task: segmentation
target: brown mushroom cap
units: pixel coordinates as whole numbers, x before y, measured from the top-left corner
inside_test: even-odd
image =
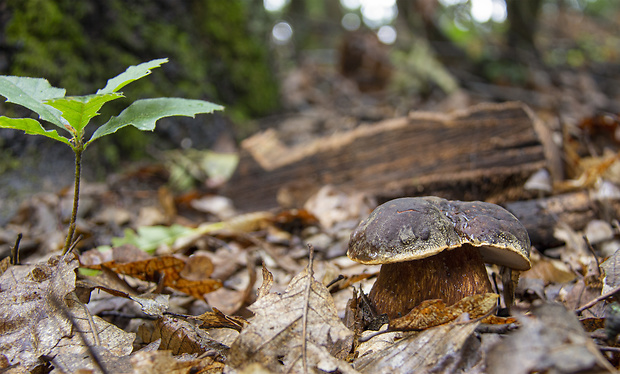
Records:
[[[376,208],[365,221],[361,222],[352,234],[347,254],[352,260],[366,264],[383,264],[421,259],[467,244],[479,247],[484,262],[497,264],[518,270],[528,270],[531,266],[529,259],[530,241],[526,229],[511,213],[497,205],[478,201],[473,202],[451,201],[436,197],[419,197],[415,198],[401,198],[389,201]]]

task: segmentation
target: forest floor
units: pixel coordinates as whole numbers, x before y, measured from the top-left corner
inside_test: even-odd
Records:
[[[528,105],[556,142],[555,159],[562,159],[563,175],[547,182],[551,190],[538,192],[528,200],[554,218],[544,234],[532,235],[531,270],[521,273],[510,318],[482,319],[497,311],[495,297],[471,301],[472,306],[459,309],[432,306],[419,312],[427,316],[404,329],[360,312],[381,267],[356,263],[346,256],[352,230],[378,205],[377,195],[361,188],[326,183],[298,194],[288,191],[269,209],[254,210],[225,193],[232,164],[245,162],[239,151],[221,154],[199,151],[167,152],[165,161],[135,164],[97,184],[86,179],[82,187],[77,231],[80,239],[73,252],[60,257],[73,197],[70,188],[58,188],[59,179],[24,198],[0,230],[0,254],[7,259],[20,233],[20,266],[1,262],[0,291],[0,368],[8,373],[28,372],[187,373],[254,373],[283,372],[396,373],[423,372],[446,373],[613,372],[620,366],[620,346],[617,340],[620,313],[613,302],[620,285],[617,263],[620,259],[620,227],[616,208],[620,199],[619,98],[597,81],[606,74],[580,70],[538,71],[546,83],[526,90],[478,85],[417,101],[402,95],[360,92],[355,84],[328,67],[310,63],[290,73],[282,85],[288,113],[260,120],[260,127],[271,129],[290,148],[345,135],[358,128],[409,115],[412,110],[447,114],[486,102],[520,101]],[[503,288],[497,265],[486,267],[497,291]],[[195,186],[186,192],[176,192],[180,179]],[[523,201],[502,199],[495,201],[505,207]],[[378,335],[367,327],[368,321],[385,332]],[[513,190],[522,186],[499,186]]]

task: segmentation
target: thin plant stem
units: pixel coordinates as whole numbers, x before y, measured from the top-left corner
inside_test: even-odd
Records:
[[[82,153],[84,149],[82,146],[74,147],[75,157],[75,172],[74,193],[73,206],[69,229],[66,240],[65,245],[63,249],[63,254],[67,253],[73,242],[73,238],[76,230],[76,224],[78,208],[79,196],[80,183],[81,169],[81,161]]]

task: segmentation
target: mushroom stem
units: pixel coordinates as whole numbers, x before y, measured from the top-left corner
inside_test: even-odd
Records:
[[[493,292],[485,266],[479,251],[476,247],[467,244],[460,247],[444,251],[440,253],[423,259],[387,264],[382,265],[378,278],[368,296],[378,314],[386,313],[390,319],[405,315],[424,300],[441,299],[449,306],[467,296]]]

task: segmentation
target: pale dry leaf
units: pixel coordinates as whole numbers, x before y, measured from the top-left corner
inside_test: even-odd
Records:
[[[356,224],[370,213],[376,204],[365,194],[358,192],[346,192],[331,185],[326,185],[321,188],[305,202],[304,208],[313,214],[319,221],[324,229],[331,231],[336,225],[346,221],[352,221]]]
[[[69,352],[65,354],[61,354],[57,355],[52,359],[52,363],[55,369],[63,373],[84,373],[88,372],[95,373],[99,372],[95,362],[88,352],[81,352]],[[100,365],[109,373],[130,373],[132,369],[130,362],[130,355],[121,356],[115,355],[104,347],[100,346],[93,346],[92,349],[97,356]]]
[[[215,291],[206,295],[207,304],[222,311],[224,313],[229,315],[234,314],[238,311],[243,304],[243,300],[245,299],[245,294],[244,290],[231,289],[227,287],[222,287]]]
[[[0,278],[0,298],[5,301],[0,305],[0,353],[7,357],[11,365],[19,363],[31,370],[42,363],[38,359],[43,355],[48,355],[62,337],[70,335],[71,331],[71,322],[63,316],[57,305],[63,305],[65,296],[73,290],[75,283],[75,275],[74,271],[77,267],[77,261],[65,261],[55,258],[58,263],[14,266],[9,268]]]
[[[554,230],[554,237],[559,240],[563,241],[565,245],[564,249],[560,252],[560,259],[574,269],[579,270],[587,267],[587,264],[592,260],[592,256],[587,249],[586,243],[583,238],[583,234],[572,229],[569,225],[564,222],[558,222]]]
[[[564,287],[567,293],[561,295],[560,300],[567,308],[577,309],[597,298],[601,295],[602,286],[598,284],[589,284],[582,279],[580,279],[575,282]],[[583,317],[603,317],[605,309],[605,301],[599,301],[598,303],[582,312]]]
[[[312,371],[323,370],[328,372],[338,370],[344,373],[354,372],[348,364],[338,358],[345,357],[351,348],[353,333],[343,325],[338,316],[330,293],[305,270],[292,280],[283,294],[266,294],[248,308],[256,314],[249,326],[244,329],[232,345],[227,363],[234,368],[240,370],[252,363],[259,363],[264,367],[274,372],[303,372],[302,351],[304,303],[309,286],[310,293],[308,299],[306,344],[308,364]]]
[[[602,356],[595,343],[585,332],[575,315],[561,304],[553,303],[546,303],[533,309],[532,313],[533,317],[525,317],[519,318],[522,326],[489,350],[487,360],[487,369],[489,374],[525,374],[535,372],[570,373],[595,373],[616,372],[609,362]]]
[[[256,281],[256,276],[255,261],[251,260],[251,255],[247,254],[248,260],[246,260],[246,272],[241,271],[229,278],[227,281],[229,287],[223,287],[213,292],[206,296],[209,304],[227,314],[235,314],[243,307],[252,303],[255,299],[254,288]]]
[[[197,358],[192,356],[186,356],[176,357],[172,355],[172,352],[159,350],[160,351],[142,351],[138,352],[132,356],[131,361],[133,369],[132,374],[191,374],[195,373],[208,374],[222,373],[224,367],[223,363],[216,361],[214,357]]]
[[[5,355],[11,364],[20,363],[31,370],[42,364],[41,355],[50,356],[83,354],[87,351],[82,338],[90,345],[99,344],[117,357],[131,353],[134,335],[126,333],[98,317],[91,318],[84,305],[80,303],[74,293],[76,276],[75,271],[79,263],[73,258],[52,257],[47,263],[15,266],[8,269],[0,278],[0,299],[5,300],[0,306],[0,355]],[[75,332],[82,331],[82,337]],[[93,328],[97,335],[93,335]]]
[[[150,316],[155,316],[159,317],[163,315],[164,312],[168,310],[169,304],[170,295],[165,295],[157,294],[148,293],[144,294],[135,296],[129,295],[129,298],[140,304],[142,311],[146,314]]]
[[[528,278],[529,279],[537,279],[542,281],[546,284],[553,283],[566,283],[570,282],[576,278],[576,274],[569,268],[565,262],[551,258],[538,256],[538,259],[532,261],[532,267],[531,269],[520,274],[520,279]]]
[[[257,295],[258,299],[259,299],[269,294],[269,292],[274,281],[274,279],[273,275],[266,267],[264,263],[262,265],[262,275],[263,279],[262,283],[257,292]]]
[[[404,333],[401,331],[395,331],[387,332],[387,323],[379,331],[386,331],[378,335],[376,331],[369,330],[362,332],[361,338],[362,342],[356,347],[356,355],[359,357],[386,349],[388,349],[394,345],[396,341],[402,339]]]
[[[604,282],[602,293],[606,293],[619,286],[620,286],[620,250],[617,250],[616,252],[601,264],[601,267],[605,273]]]
[[[117,356],[124,356],[130,354],[133,349],[133,343],[135,339],[135,334],[126,332],[114,325],[97,316],[91,316],[85,306],[79,302],[74,295],[66,300],[69,307],[68,312],[71,316],[73,324],[73,329],[81,332],[81,337],[76,333],[64,337],[58,343],[53,352],[58,355],[73,353],[72,354],[80,353],[84,354],[87,350],[82,339],[90,346],[101,346],[112,355]],[[96,331],[97,337],[94,336],[92,329]]]
[[[407,336],[393,345],[358,358],[354,362],[354,368],[362,373],[376,374],[423,373],[445,373],[468,372],[481,363],[482,358],[479,352],[480,342],[474,332],[478,324],[471,323],[462,325],[451,324],[438,326],[424,331],[420,333]]]
[[[614,235],[614,231],[610,223],[603,220],[594,219],[588,222],[584,230],[584,234],[587,238],[589,242],[593,245],[613,239]]]
[[[11,223],[22,226],[18,232],[27,232],[29,239],[33,242],[32,245],[37,247],[41,253],[51,253],[60,249],[64,242],[64,234],[57,229],[62,225],[58,214],[59,198],[56,194],[46,193],[41,193],[36,195],[21,204],[18,211],[12,219]]]
[[[261,365],[257,363],[253,363],[253,364],[248,365],[242,370],[237,372],[236,374],[272,374],[272,372]],[[228,371],[227,374],[229,374]]]

